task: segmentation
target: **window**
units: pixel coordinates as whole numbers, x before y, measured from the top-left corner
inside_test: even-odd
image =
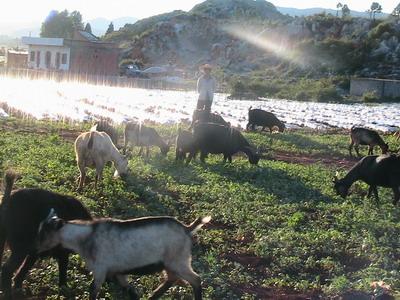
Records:
[[[46,68],[49,69],[51,68],[51,52],[49,51],[46,52],[45,60]]]
[[[67,64],[67,54],[65,53],[63,54],[62,55],[62,61],[61,59],[62,64]]]
[[[37,51],[36,54],[37,57],[36,62],[36,67],[39,68],[40,64],[40,51]]]
[[[56,54],[55,66],[56,64],[56,69],[59,69],[60,65],[60,54],[58,51]]]
[[[35,61],[35,51],[31,51],[30,54],[30,61],[33,62]]]

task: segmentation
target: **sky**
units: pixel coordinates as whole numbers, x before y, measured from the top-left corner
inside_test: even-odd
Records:
[[[110,0],[106,1],[102,0],[39,0],[35,1],[29,0],[21,0],[15,1],[11,0],[3,3],[0,13],[0,23],[4,24],[27,23],[42,22],[51,10],[62,10],[67,9],[70,11],[76,10],[80,11],[83,16],[84,21],[100,17],[111,19],[122,17],[134,17],[138,19],[178,9],[187,11],[197,4],[203,2],[202,0]],[[270,0],[274,5],[278,6],[300,8],[322,7],[335,9],[336,5],[339,1],[344,4],[348,5],[350,9],[354,10],[363,11],[367,10],[373,1],[363,0]],[[391,12],[400,0],[374,0],[381,4],[384,12]]]

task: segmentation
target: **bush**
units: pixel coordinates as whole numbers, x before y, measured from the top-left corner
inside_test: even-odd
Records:
[[[380,99],[376,91],[368,91],[363,93],[362,98],[363,101],[368,103],[373,102],[378,102]]]

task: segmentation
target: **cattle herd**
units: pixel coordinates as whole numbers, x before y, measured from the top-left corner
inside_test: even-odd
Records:
[[[84,260],[88,269],[93,273],[93,281],[90,288],[90,299],[95,300],[105,280],[115,280],[129,295],[131,299],[138,299],[135,289],[127,283],[127,274],[146,274],[164,271],[165,281],[151,294],[150,299],[157,299],[181,278],[192,286],[195,300],[202,299],[201,279],[191,268],[192,235],[211,220],[209,216],[196,219],[193,223],[186,225],[171,217],[149,217],[126,220],[108,219],[93,219],[89,211],[76,198],[37,188],[12,190],[17,174],[10,170],[4,176],[4,191],[0,214],[0,260],[3,255],[5,244],[9,247],[11,254],[2,267],[1,282],[5,299],[12,299],[12,279],[14,275],[14,288],[20,288],[26,275],[39,257],[51,256],[57,260],[59,267],[59,286],[65,285],[67,278],[68,255],[72,251],[79,254]],[[96,168],[95,189],[101,179],[105,164],[111,161],[116,168],[115,176],[125,177],[128,173],[128,157],[129,147],[136,146],[140,147],[139,156],[146,147],[146,156],[149,156],[149,147],[154,146],[158,147],[162,155],[166,155],[170,149],[170,143],[165,142],[154,128],[133,122],[126,123],[124,130],[124,143],[120,152],[118,148],[118,135],[116,129],[105,121],[100,121],[92,127],[90,131],[80,134],[74,144],[77,163],[80,172],[78,190],[82,190],[86,179],[86,167]],[[258,165],[261,155],[256,148],[250,144],[238,129],[232,127],[220,115],[206,111],[195,110],[189,130],[179,128],[176,140],[176,161],[186,161],[188,165],[200,152],[200,159],[203,163],[209,154],[223,154],[223,160],[232,162],[232,156],[239,151],[247,155],[250,164]],[[389,147],[376,132],[365,128],[353,127],[350,134],[351,140],[349,151],[350,156],[354,147],[359,157],[359,145],[369,145],[368,156],[363,158],[341,179],[334,177],[334,188],[339,196],[346,197],[352,184],[359,179],[369,184],[369,196],[373,194],[379,206],[377,186],[392,188],[394,195],[393,205],[400,199],[400,159],[397,155],[389,154]],[[285,125],[274,114],[258,109],[249,108],[247,130],[268,129],[271,133],[275,128],[280,132],[285,131]],[[373,146],[380,146],[383,155],[373,155]]]

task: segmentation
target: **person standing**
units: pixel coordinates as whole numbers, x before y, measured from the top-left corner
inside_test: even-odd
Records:
[[[215,80],[211,75],[212,66],[208,64],[205,64],[200,68],[203,74],[204,75],[200,76],[197,82],[197,90],[199,94],[197,105],[197,109],[211,111],[211,107],[213,100],[214,93],[216,88],[216,82]]]

